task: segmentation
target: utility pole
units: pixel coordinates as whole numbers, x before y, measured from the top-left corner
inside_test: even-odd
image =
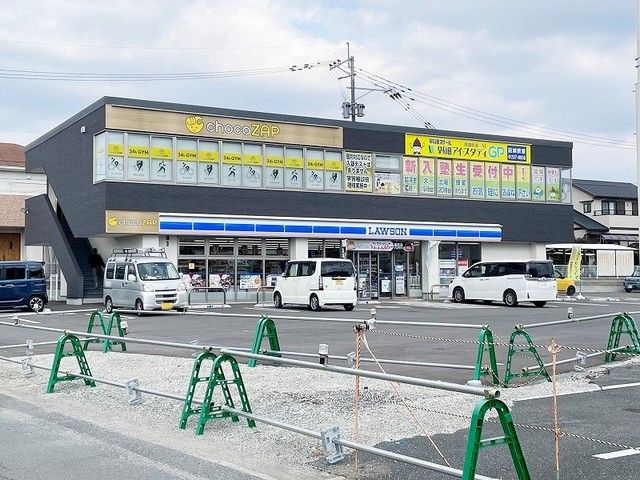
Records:
[[[351,106],[351,121],[355,122],[356,111],[355,104],[356,106],[355,99],[355,82],[354,61],[354,57],[350,55],[350,45],[347,41],[347,51],[348,63],[350,74],[350,84],[351,100],[350,104]]]
[[[365,105],[360,103],[356,103],[356,90],[358,89],[355,84],[355,59],[350,53],[350,45],[347,41],[347,59],[343,61],[337,61],[330,64],[329,67],[332,71],[335,67],[346,74],[338,79],[350,78],[350,102],[342,102],[343,117],[346,119],[350,118],[352,122],[356,122],[356,117],[363,117],[364,113]],[[377,89],[359,89],[362,90],[373,91]],[[346,64],[347,69],[343,68],[344,64]]]

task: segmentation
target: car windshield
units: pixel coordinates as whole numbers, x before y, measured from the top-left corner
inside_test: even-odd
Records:
[[[634,270],[631,276],[636,277],[640,277],[640,266],[636,266],[635,265]]]
[[[137,265],[140,279],[144,281],[163,280],[169,280],[180,279],[176,268],[171,262],[159,262],[157,263],[145,263]]]

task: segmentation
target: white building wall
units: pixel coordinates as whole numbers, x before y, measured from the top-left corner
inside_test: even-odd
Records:
[[[531,243],[519,243],[501,242],[499,243],[485,243],[481,244],[481,249],[482,261],[515,260],[546,259],[546,248],[545,244]]]
[[[46,192],[46,178],[44,174],[40,174],[26,173],[22,168],[0,167],[0,194],[31,196],[39,195]]]

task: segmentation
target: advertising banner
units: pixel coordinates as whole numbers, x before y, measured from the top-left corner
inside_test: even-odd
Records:
[[[493,163],[485,163],[485,179],[486,199],[500,199],[500,185],[499,164]]]
[[[417,194],[419,189],[418,178],[418,159],[410,157],[403,157],[403,193],[408,194]]]
[[[436,161],[437,169],[437,196],[451,196],[453,191],[452,184],[452,165],[451,160],[445,160],[439,159]]]
[[[531,199],[531,167],[523,165],[516,165],[516,177],[517,199],[520,200],[527,200]]]
[[[501,164],[501,197],[504,199],[509,199],[516,200],[516,175],[515,166],[507,164]]]
[[[572,185],[571,176],[571,168],[563,168],[561,171],[561,201],[564,203],[572,203],[571,190]]]
[[[485,199],[485,175],[484,164],[481,162],[470,162],[469,168],[470,172],[470,197],[477,199]]]
[[[378,193],[394,195],[399,195],[401,187],[401,177],[399,173],[389,173],[379,172],[375,174],[375,188],[374,192]]]
[[[532,183],[532,199],[535,201],[545,201],[545,168],[533,166],[531,169]]]
[[[530,145],[506,143],[482,140],[414,134],[406,133],[405,138],[405,155],[428,156],[443,158],[466,160],[515,163],[530,164],[531,158]]]
[[[435,195],[435,159],[431,158],[420,158],[420,168],[419,177],[420,195]]]
[[[566,277],[579,281],[581,277],[581,246],[573,246],[571,252],[567,268],[567,273]]]
[[[346,180],[345,190],[352,192],[373,192],[372,169],[372,159],[373,157],[371,153],[349,152],[345,152]]]
[[[457,197],[469,197],[469,181],[468,177],[469,171],[469,163],[466,161],[459,161],[457,160],[453,162],[453,195]]]
[[[546,167],[546,201],[558,202],[561,200],[560,195],[560,168]]]

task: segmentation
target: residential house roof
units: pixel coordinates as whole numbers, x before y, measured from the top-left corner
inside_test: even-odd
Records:
[[[595,198],[620,199],[638,199],[638,193],[636,185],[626,182],[617,182],[597,180],[589,180],[573,179],[572,183],[574,187],[590,195]]]
[[[10,143],[0,143],[0,166],[25,167],[25,158],[24,147],[21,145]]]
[[[574,223],[583,228],[589,231],[594,232],[606,232],[610,229],[604,225],[598,222],[592,218],[578,211],[574,210]]]

